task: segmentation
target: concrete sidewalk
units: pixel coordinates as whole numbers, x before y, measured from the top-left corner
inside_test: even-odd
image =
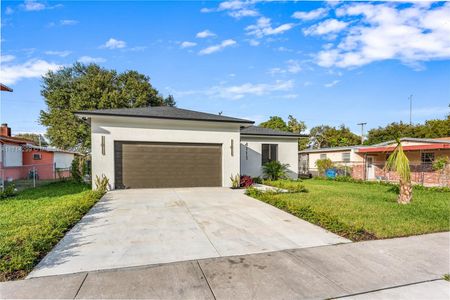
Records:
[[[439,284],[439,295],[450,296],[449,283],[445,281],[437,281],[445,274],[450,272],[449,248],[450,236],[447,232],[413,237],[335,245],[228,257],[223,257],[130,268],[78,273],[69,275],[42,277],[0,284],[0,298],[143,298],[166,299],[274,299],[319,299],[345,297],[350,296],[356,298],[390,298],[390,295],[408,295],[407,299],[429,298],[436,294],[436,285]]]

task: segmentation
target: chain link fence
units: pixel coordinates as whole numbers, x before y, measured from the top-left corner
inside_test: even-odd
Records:
[[[332,168],[336,176],[347,176],[356,179],[374,181],[381,181],[397,183],[399,181],[399,177],[397,173],[392,171],[386,171],[384,162],[370,162],[333,162],[334,167]],[[412,183],[427,186],[446,187],[450,187],[450,164],[444,165],[442,169],[436,170],[433,167],[432,163],[411,162],[410,165]],[[313,176],[326,176],[325,170],[320,170],[316,167],[309,167],[307,163],[300,161],[299,164],[299,172],[300,176],[305,176],[309,175]]]
[[[2,191],[7,186],[11,184],[15,185],[16,189],[21,190],[35,187],[56,181],[66,179],[71,177],[71,172],[70,168],[57,168],[55,164],[33,164],[35,165],[12,166],[0,166],[0,187]]]

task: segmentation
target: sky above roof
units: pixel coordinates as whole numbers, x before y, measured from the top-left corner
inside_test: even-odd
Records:
[[[345,124],[355,132],[359,132],[358,122],[367,122],[368,129],[396,121],[409,121],[409,96],[413,95],[413,123],[422,122],[427,119],[444,117],[449,112],[450,84],[450,2],[421,2],[415,3],[286,1],[282,2],[242,1],[209,2],[205,1],[132,2],[42,1],[1,1],[1,82],[14,89],[13,93],[1,93],[1,122],[8,122],[14,132],[45,132],[45,128],[38,124],[39,111],[46,108],[40,93],[40,76],[47,71],[79,61],[85,63],[95,62],[105,67],[121,71],[133,69],[150,76],[153,85],[164,95],[174,94],[178,107],[250,119],[258,123],[275,114],[285,118],[290,114],[306,122],[309,128],[321,124],[336,125]]]

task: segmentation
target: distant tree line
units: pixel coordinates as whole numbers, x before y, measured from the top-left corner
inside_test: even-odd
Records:
[[[445,119],[426,120],[424,124],[415,124],[411,125],[400,122],[398,123],[394,122],[384,127],[380,127],[369,130],[364,145],[371,145],[394,140],[401,137],[424,138],[429,138],[450,137],[450,114]],[[337,127],[326,125],[321,125],[310,128],[309,137],[299,138],[299,150],[310,148],[320,148],[350,146],[361,144],[361,137],[351,132],[349,128],[343,124]],[[300,133],[305,133],[307,127],[304,121],[299,121],[290,114],[286,123],[280,116],[272,116],[266,121],[261,123],[260,126],[289,132]]]

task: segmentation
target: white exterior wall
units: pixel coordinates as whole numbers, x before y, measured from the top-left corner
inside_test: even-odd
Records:
[[[350,153],[350,163],[361,162],[363,162],[363,157],[357,154],[354,150],[329,151],[319,152],[312,152],[308,153],[309,155],[309,170],[313,170],[317,168],[316,163],[317,160],[320,160],[320,155],[322,154],[326,154],[327,158],[331,160],[332,162],[341,163],[343,162],[342,157],[342,153]]]
[[[4,144],[1,148],[2,152],[0,156],[2,157],[0,161],[2,162],[5,167],[12,167],[21,166],[23,165],[22,152],[22,148],[23,147],[14,145]],[[4,162],[1,160],[4,159]]]
[[[240,137],[240,123],[234,123],[198,121],[172,120],[167,120],[144,118],[92,116],[91,121],[92,145],[92,177],[105,175],[109,180],[112,189],[115,185],[114,162],[114,141],[168,142],[187,143],[207,143],[222,144],[222,185],[229,188],[231,184],[230,176],[239,173],[240,161],[239,143]],[[101,137],[105,135],[105,155],[102,155],[101,146]],[[231,156],[231,146],[232,140],[234,145],[233,154]]]
[[[70,153],[60,152],[54,152],[54,163],[56,168],[70,168],[71,166],[71,164],[74,158],[74,154]]]
[[[241,171],[240,175],[246,175],[254,177],[263,176],[261,163],[262,161],[262,144],[278,144],[278,162],[285,164],[289,164],[288,170],[289,170],[288,174],[289,178],[298,179],[298,143],[297,138],[284,138],[261,136],[262,137],[256,136],[241,136]],[[247,149],[247,155],[246,152],[246,147]]]

